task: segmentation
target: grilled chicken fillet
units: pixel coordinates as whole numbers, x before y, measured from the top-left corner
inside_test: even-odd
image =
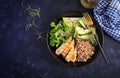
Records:
[[[72,46],[71,49],[65,59],[67,62],[71,62],[69,61],[74,62],[76,61],[76,57],[77,53],[75,46],[74,48],[75,42],[73,39],[71,46]]]
[[[57,49],[55,53],[57,54],[55,55],[61,55],[59,54],[65,55],[67,52],[67,48],[70,44],[72,41],[72,37],[71,37]],[[63,54],[63,52],[64,52],[64,53]]]

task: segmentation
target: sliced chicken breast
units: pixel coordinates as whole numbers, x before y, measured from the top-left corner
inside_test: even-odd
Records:
[[[75,43],[74,39],[72,42],[74,43],[70,46],[72,46],[71,49],[65,59],[67,62],[71,62],[69,61],[74,62],[76,61],[76,57],[77,53],[76,48],[74,48]]]
[[[66,41],[66,42],[61,45],[56,51],[56,53],[55,51],[56,55],[60,55],[63,51],[64,53],[64,51],[67,47],[68,46],[69,46],[72,40],[72,37],[71,37],[67,40]]]

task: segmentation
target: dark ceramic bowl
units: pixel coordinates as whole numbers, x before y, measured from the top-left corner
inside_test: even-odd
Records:
[[[56,48],[57,47],[51,47],[49,43],[50,39],[49,41],[49,35],[50,37],[49,32],[51,28],[49,27],[47,35],[47,38],[48,48],[50,52],[56,60],[57,60],[63,64],[69,66],[77,67],[84,66],[90,63],[95,60],[98,55],[99,55],[100,51],[100,49],[98,45],[95,47],[95,52],[90,59],[87,60],[87,62],[76,62],[74,63],[70,62],[66,62],[65,60],[61,55],[59,56],[55,54]],[[82,12],[76,11],[67,11],[69,12],[65,12],[53,20],[54,22],[55,20],[56,24],[61,20],[62,20],[63,15],[64,16],[71,17],[82,17]],[[99,41],[102,46],[103,42],[103,32],[98,23],[95,19],[91,16],[94,23],[94,25],[96,28],[97,33],[99,38]]]

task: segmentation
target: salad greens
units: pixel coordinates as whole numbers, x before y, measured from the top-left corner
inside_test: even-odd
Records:
[[[51,22],[50,26],[53,28],[50,30],[50,44],[51,46],[55,46],[58,47],[62,42],[63,44],[69,35],[70,37],[70,32],[69,32],[71,28],[70,28],[67,26],[63,25],[63,21],[59,21],[59,22],[56,26],[55,22]]]
[[[84,23],[82,18],[78,17],[63,17],[62,20],[61,19],[57,25],[55,22],[52,22],[50,23],[51,29],[49,33],[50,35],[50,46],[54,46],[58,47],[59,46],[63,43],[71,36],[77,40],[86,40],[90,41],[93,45],[96,45],[96,41],[93,34],[91,30],[95,30],[95,28],[91,27],[92,28],[87,28]]]

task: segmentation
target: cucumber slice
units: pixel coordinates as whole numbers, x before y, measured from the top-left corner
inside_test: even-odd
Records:
[[[86,28],[87,28],[84,23],[82,17],[79,21],[81,27]]]
[[[75,30],[76,34],[83,35],[91,33],[91,30],[87,29],[84,29],[80,27],[75,27]]]
[[[80,40],[89,40],[89,35],[80,35],[82,36],[77,36],[77,39]]]
[[[89,40],[95,47],[97,44],[94,34],[90,34],[89,36],[90,38]],[[97,36],[99,35],[95,34],[97,38],[99,37]]]
[[[79,25],[79,20],[82,18],[79,17],[63,17],[63,21],[65,25],[72,27],[73,26],[79,26],[80,24]]]

